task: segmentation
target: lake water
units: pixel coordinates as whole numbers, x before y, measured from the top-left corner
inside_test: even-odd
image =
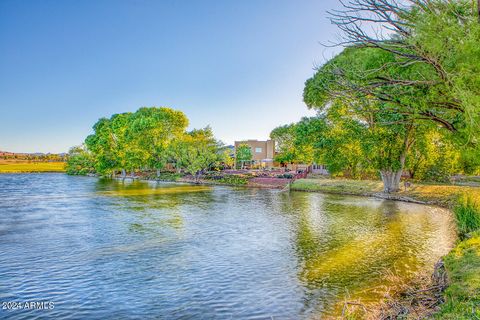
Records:
[[[431,272],[435,262],[451,248],[455,239],[454,223],[449,213],[442,209],[414,204],[364,198],[271,190],[200,186],[147,182],[126,182],[53,174],[0,175],[0,302],[53,302],[55,308],[46,310],[30,309],[0,310],[0,318],[25,319],[63,318],[86,319],[116,318],[205,319],[278,319],[319,318],[339,312],[344,299],[358,299],[366,303],[378,301],[390,287],[414,278],[421,272]]]

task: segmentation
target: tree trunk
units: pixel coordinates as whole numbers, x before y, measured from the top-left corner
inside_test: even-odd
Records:
[[[398,192],[400,189],[400,180],[403,170],[403,165],[402,168],[396,171],[390,170],[381,170],[380,172],[384,187],[384,191],[385,193]]]
[[[157,169],[156,172],[156,177],[159,178],[160,176],[160,169]]]
[[[403,171],[405,164],[407,153],[410,147],[411,147],[415,140],[410,138],[410,135],[413,131],[413,127],[411,124],[407,129],[403,144],[403,149],[400,154],[399,159],[400,166],[396,171],[392,168],[383,168],[380,172],[384,187],[384,193],[398,192],[400,189],[400,181]]]
[[[399,161],[400,163],[400,169],[394,170],[391,168],[380,170],[381,175],[384,186],[384,193],[398,192],[400,189],[400,180],[402,175],[406,157],[406,155],[408,148],[407,144],[405,148],[400,157]]]
[[[127,170],[123,169],[121,171],[121,177],[124,178],[126,177],[126,171]]]
[[[200,171],[197,171],[194,175],[194,180],[196,184],[199,184],[199,181]]]

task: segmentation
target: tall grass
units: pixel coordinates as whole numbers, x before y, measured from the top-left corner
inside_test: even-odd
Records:
[[[465,194],[460,196],[454,209],[458,230],[460,237],[465,237],[469,233],[480,229],[480,207],[473,197],[467,194]]]

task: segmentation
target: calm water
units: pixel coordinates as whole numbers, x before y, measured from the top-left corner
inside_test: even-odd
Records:
[[[255,319],[276,318],[283,319],[316,318],[337,312],[339,304],[347,297],[368,302],[377,300],[389,287],[412,278],[420,271],[431,271],[434,263],[451,247],[455,237],[452,219],[448,213],[438,208],[381,200],[273,190],[242,189],[140,182],[128,183],[59,174],[32,174],[28,175],[0,175],[0,301],[54,301],[54,310],[0,310],[0,318],[63,318],[86,319],[115,318],[210,319],[214,318]]]

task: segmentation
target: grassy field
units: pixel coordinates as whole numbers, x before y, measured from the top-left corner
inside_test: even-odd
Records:
[[[0,173],[26,173],[49,172],[64,172],[65,162],[38,162],[20,161],[4,160],[0,160]]]
[[[441,305],[438,312],[434,317],[438,319],[480,319],[480,187],[452,185],[415,184],[410,188],[387,196],[394,199],[412,201],[420,201],[441,206],[451,209],[455,216],[459,233],[459,240],[456,246],[444,259],[445,267],[449,281],[449,285],[444,293],[445,303]],[[366,181],[339,179],[322,179],[301,179],[294,182],[291,186],[291,190],[307,191],[382,197],[387,197],[382,192],[382,181]]]

